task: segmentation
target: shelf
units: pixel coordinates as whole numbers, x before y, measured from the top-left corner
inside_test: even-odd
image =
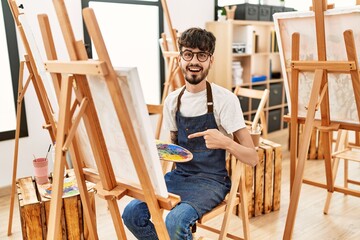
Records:
[[[260,26],[265,26],[272,27],[274,26],[273,22],[259,21],[255,21],[239,20],[228,20],[227,22],[233,25],[237,25],[246,26],[246,25],[253,26],[255,25]]]
[[[230,90],[234,90],[236,84],[249,88],[260,89],[270,89],[270,94],[269,100],[265,108],[265,113],[269,127],[269,132],[283,129],[287,125],[282,123],[282,117],[287,107],[286,101],[280,61],[280,55],[277,49],[273,22],[236,20],[230,20],[221,22],[213,21],[206,23],[206,29],[214,34],[216,38],[215,60],[208,76],[209,80]],[[242,107],[245,119],[250,119],[255,112],[251,99],[239,99]],[[239,62],[242,69],[242,76],[237,78],[239,82],[235,83],[233,79],[233,62]],[[262,76],[266,76],[266,80],[259,82],[252,82],[252,75]],[[233,53],[233,43],[239,43],[240,49],[245,53]],[[272,78],[274,73],[281,78]]]
[[[250,57],[252,55],[250,54],[238,53],[234,53],[233,55],[233,59],[246,57]]]
[[[269,107],[268,108],[269,112],[271,110],[282,108],[287,106],[287,104],[279,104],[281,105],[277,105]]]

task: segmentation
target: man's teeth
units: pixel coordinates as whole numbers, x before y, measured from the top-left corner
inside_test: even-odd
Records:
[[[197,72],[201,70],[200,68],[194,67],[189,67],[189,70],[192,71]]]

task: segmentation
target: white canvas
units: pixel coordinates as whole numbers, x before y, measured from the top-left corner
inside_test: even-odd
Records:
[[[134,129],[139,144],[145,161],[146,167],[153,185],[156,194],[164,197],[168,197],[168,194],[156,146],[150,118],[148,114],[139,79],[138,73],[136,68],[124,68],[116,70],[118,76],[118,80]],[[105,140],[114,172],[119,182],[123,179],[134,184],[139,185],[139,180],[119,121],[107,86],[104,78],[93,76],[88,76],[89,84],[94,102],[98,115],[101,127]],[[87,135],[82,124],[78,131],[80,138],[80,145],[85,156],[84,162],[87,167],[97,168],[95,162]]]
[[[31,50],[31,53],[35,62],[36,67],[38,73],[41,78],[49,100],[52,106],[55,115],[54,118],[57,119],[58,107],[55,91],[50,73],[46,72],[44,62],[41,56],[40,51],[40,50],[36,41],[33,34],[33,31],[27,19],[25,14],[23,14],[18,17],[24,31],[25,36]]]
[[[314,14],[313,10],[305,12],[296,12],[278,13],[274,14],[275,27],[278,41],[287,100],[288,100],[289,109],[291,109],[290,94],[289,88],[290,74],[289,70],[291,59],[291,37],[294,32],[300,33],[300,60],[317,60],[316,36]],[[353,30],[358,57],[359,61],[360,43],[360,6],[355,6],[350,8],[345,8],[333,9],[325,11],[325,24],[326,42],[327,60],[347,61],[347,57],[343,35],[343,32],[349,29]],[[359,123],[359,119],[356,107],[351,79],[349,74],[328,74],[330,112],[330,120],[351,123]],[[299,103],[298,108],[300,117],[305,117],[307,112],[305,108],[308,104],[314,73],[305,72],[300,74],[299,81]],[[316,118],[321,119],[319,110],[316,114]]]

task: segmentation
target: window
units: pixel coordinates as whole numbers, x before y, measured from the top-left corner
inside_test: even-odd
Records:
[[[3,54],[0,54],[1,78],[0,97],[0,140],[7,140],[15,137],[16,121],[16,107],[18,87],[19,69],[19,56],[17,42],[15,25],[14,23],[12,14],[8,5],[7,1],[1,1],[0,10],[0,52]],[[20,137],[28,136],[28,133],[24,108],[24,104],[23,102],[22,115],[20,129]]]
[[[98,22],[113,66],[116,67],[137,67],[146,103],[157,104],[160,102],[164,75],[164,68],[163,59],[159,44],[160,35],[163,30],[163,21],[162,10],[160,2],[156,0],[140,1],[103,1],[91,0],[87,1],[87,5],[83,3],[83,7],[91,7],[94,11]],[[85,41],[88,45],[90,41],[85,28]],[[91,50],[94,59],[96,51]]]

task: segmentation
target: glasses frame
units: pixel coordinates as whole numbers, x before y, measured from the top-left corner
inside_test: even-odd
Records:
[[[198,61],[201,62],[205,62],[213,55],[210,53],[205,51],[193,52],[190,50],[186,50],[184,51],[180,51],[180,55],[184,61],[191,62],[194,57],[195,54],[196,56]],[[188,52],[192,54],[192,55],[191,59],[188,60],[184,58],[183,54],[186,52]],[[197,55],[201,53],[205,53],[207,56],[208,57],[204,60],[203,61],[199,59],[199,55]]]

